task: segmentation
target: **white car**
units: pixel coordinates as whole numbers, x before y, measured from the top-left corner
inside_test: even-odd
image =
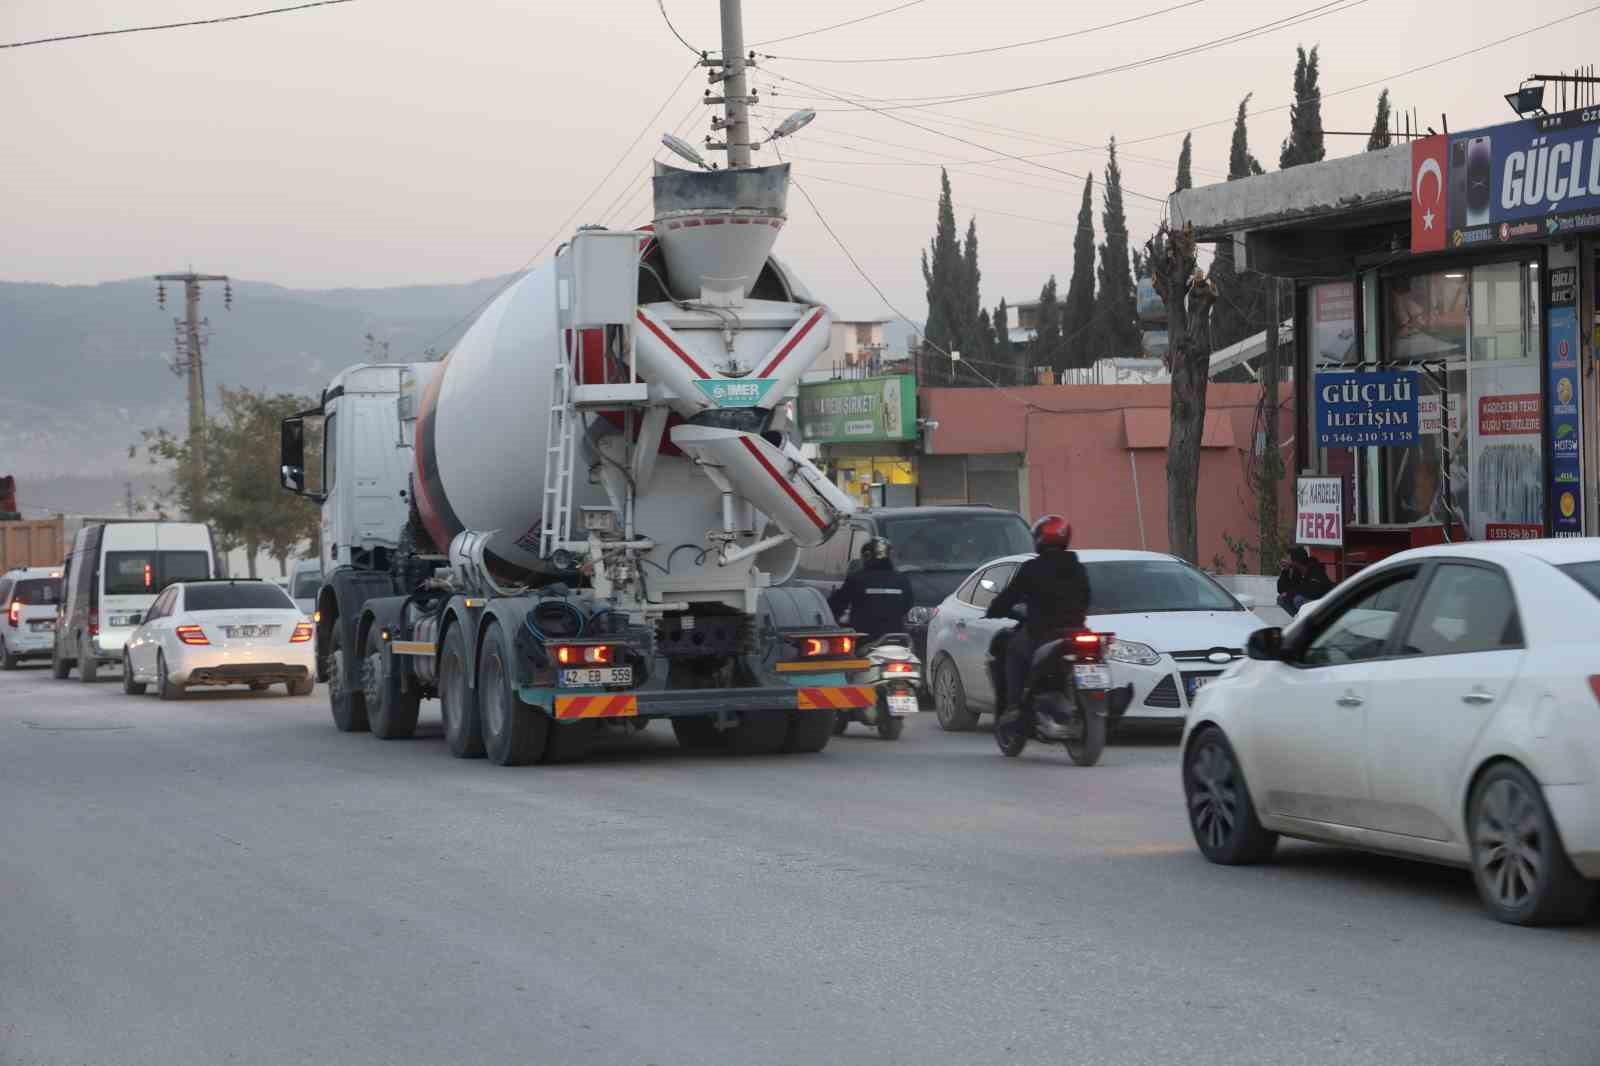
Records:
[[[57,612],[61,602],[62,584],[60,568],[38,567],[34,568],[17,568],[0,575],[0,669],[13,670],[21,659],[48,658],[52,655]]]
[[[1472,868],[1484,906],[1498,919],[1525,925],[1582,919],[1600,875],[1600,539],[1438,545],[1393,556],[1346,581],[1285,631],[1266,629],[1251,637],[1248,657],[1201,693],[1186,725],[1182,766],[1190,821],[1198,846],[1210,861],[1232,865],[1269,859],[1280,834]]]
[[[312,617],[316,610],[316,601],[322,582],[321,559],[310,559],[296,562],[291,570],[289,580],[289,594],[306,617]]]
[[[1088,573],[1091,599],[1088,629],[1115,634],[1108,651],[1113,688],[1133,687],[1124,719],[1180,724],[1195,692],[1244,655],[1245,642],[1262,623],[1243,603],[1206,574],[1174,556],[1142,551],[1086,550],[1076,552]],[[995,695],[986,664],[992,637],[1014,622],[984,618],[986,609],[1030,555],[1017,555],[991,561],[974,572],[938,609],[929,627],[928,658],[936,712],[940,725],[949,732],[973,729],[981,713],[995,711]]]
[[[124,692],[141,696],[149,684],[155,684],[161,699],[175,699],[189,686],[245,684],[258,691],[274,683],[285,683],[290,695],[310,695],[315,685],[314,628],[284,590],[264,580],[220,580],[175,583],[161,593],[124,648]]]

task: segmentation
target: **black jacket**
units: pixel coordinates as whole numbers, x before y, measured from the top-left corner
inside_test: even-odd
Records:
[[[891,632],[904,632],[906,615],[914,604],[912,589],[908,578],[893,569],[892,561],[876,561],[848,575],[844,583],[830,596],[829,603],[836,618],[842,621],[848,616],[849,625],[869,638],[875,638]]]
[[[1021,602],[1029,610],[1025,627],[1036,643],[1062,636],[1068,631],[1084,626],[1090,603],[1090,588],[1087,572],[1073,551],[1051,549],[1025,562],[1018,568],[1008,585],[989,605],[985,616],[992,618],[1007,618],[1013,607]]]
[[[1304,596],[1309,600],[1317,600],[1326,595],[1333,586],[1320,561],[1312,559],[1303,573],[1297,573],[1292,566],[1284,566],[1277,583],[1278,596]]]

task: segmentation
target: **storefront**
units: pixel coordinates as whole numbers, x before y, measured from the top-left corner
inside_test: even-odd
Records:
[[[918,427],[916,382],[912,374],[802,383],[799,389],[798,412],[802,441],[819,445],[821,464],[838,485],[864,506],[907,506],[916,504],[918,479],[917,452]]]
[[[1173,200],[1178,217],[1194,218],[1202,239],[1232,239],[1248,266],[1296,281],[1296,466],[1302,475],[1339,476],[1344,482],[1345,545],[1357,564],[1406,547],[1445,540],[1575,536],[1596,528],[1593,460],[1586,443],[1594,437],[1593,359],[1600,231],[1600,140],[1593,113],[1577,112],[1413,141],[1407,145],[1181,194]]]

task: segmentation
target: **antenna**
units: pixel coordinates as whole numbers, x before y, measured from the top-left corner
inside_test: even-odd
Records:
[[[711,169],[710,166],[692,145],[671,133],[663,133],[661,143],[673,153],[703,169]]]

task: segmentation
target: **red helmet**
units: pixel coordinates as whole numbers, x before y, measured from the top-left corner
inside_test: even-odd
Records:
[[[1070,523],[1060,515],[1051,514],[1040,517],[1032,526],[1032,533],[1036,551],[1042,551],[1048,548],[1065,549],[1071,546],[1072,528]]]

